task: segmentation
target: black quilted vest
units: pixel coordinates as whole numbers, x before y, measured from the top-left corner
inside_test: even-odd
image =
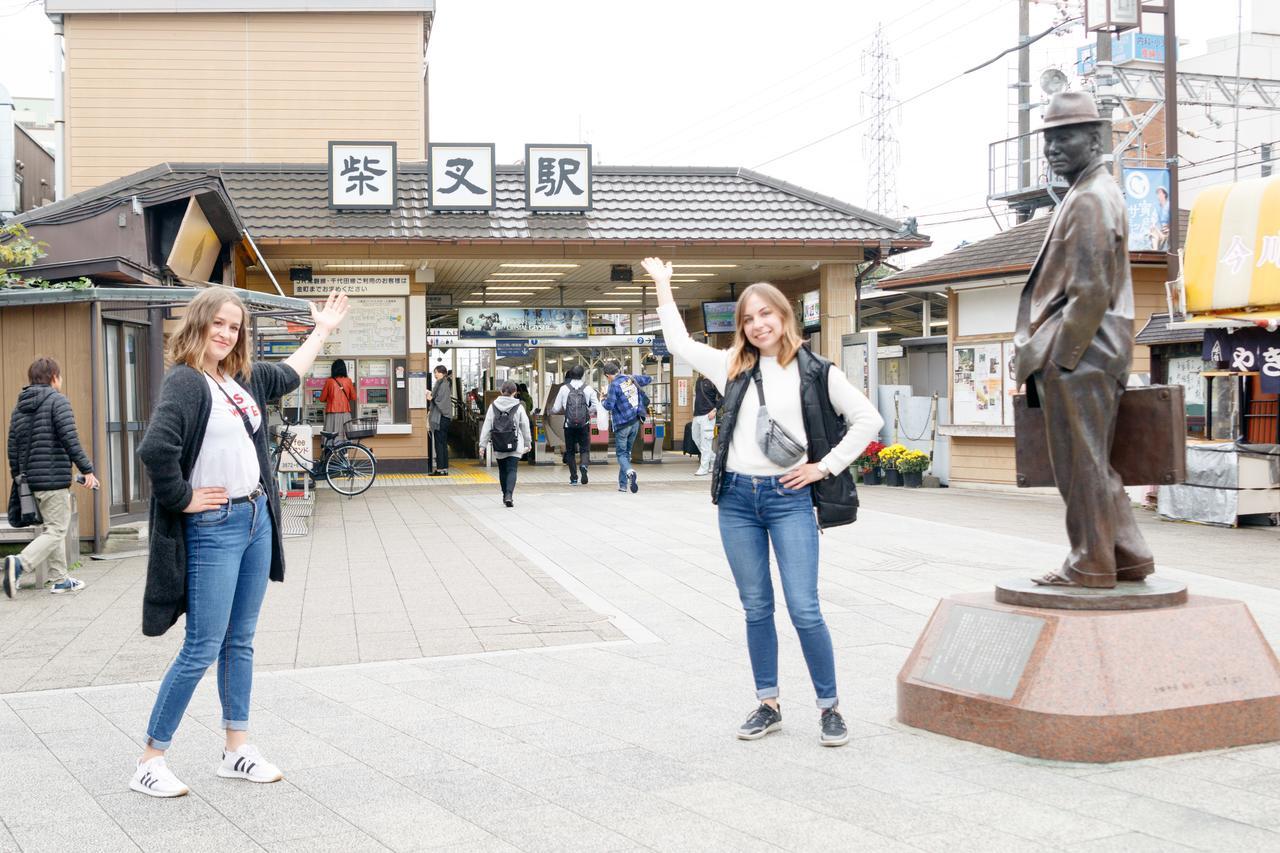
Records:
[[[808,462],[818,462],[845,436],[846,428],[843,416],[836,413],[829,398],[828,375],[832,363],[802,347],[797,356],[800,378],[802,415],[808,442]],[[859,502],[851,473],[846,469],[811,485],[811,492],[820,529],[853,523],[856,519]],[[728,382],[721,408],[720,432],[722,449],[715,457],[711,486],[712,503],[718,503],[724,486],[729,443],[732,439],[742,401],[751,385],[751,374],[748,370]]]

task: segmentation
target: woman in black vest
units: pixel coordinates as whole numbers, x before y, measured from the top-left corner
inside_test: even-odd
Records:
[[[821,710],[820,743],[838,747],[848,741],[848,730],[839,712],[832,642],[818,603],[818,527],[851,522],[856,514],[856,499],[841,475],[883,426],[883,418],[838,368],[803,349],[793,309],[784,295],[770,283],[755,283],[744,290],[736,303],[734,343],[727,352],[691,340],[670,291],[671,265],[649,257],[642,264],[655,281],[663,333],[668,349],[710,379],[724,396],[721,411],[724,452],[716,455],[712,479],[712,500],[717,504],[722,543],[745,611],[748,647],[759,706],[738,730],[738,738],[753,741],[781,728],[777,665],[778,648],[768,547],[772,544],[789,614],[796,629]],[[846,432],[839,436],[841,416]]]
[[[171,368],[165,376],[159,400],[138,451],[152,483],[149,553],[143,608],[143,634],[162,635],[186,612],[184,644],[160,684],[147,729],[146,745],[130,783],[130,789],[156,798],[187,795],[188,789],[166,765],[165,755],[199,680],[216,660],[225,744],[216,775],[259,783],[279,782],[283,774],[247,741],[255,630],[268,580],[284,581],[284,559],[277,490],[267,452],[265,407],[298,386],[300,376],[308,373],[328,334],[342,322],[347,310],[347,298],[333,292],[322,310],[312,306],[315,329],[296,351],[280,363],[251,360],[248,311],[235,290],[214,286],[200,292],[185,309],[181,324],[168,343]]]

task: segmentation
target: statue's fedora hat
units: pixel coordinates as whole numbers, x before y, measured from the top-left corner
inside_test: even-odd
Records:
[[[1072,125],[1095,124],[1102,121],[1093,97],[1088,92],[1059,92],[1051,97],[1044,115],[1044,120],[1041,130]]]

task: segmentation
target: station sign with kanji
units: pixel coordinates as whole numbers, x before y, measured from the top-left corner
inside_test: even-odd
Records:
[[[542,145],[526,144],[525,149],[525,163],[526,209],[533,211],[583,211],[591,209],[591,148],[590,144],[572,145]]]
[[[397,204],[397,174],[396,141],[329,141],[329,208],[337,210],[392,210]]]
[[[495,181],[496,173],[494,143],[464,144],[444,144],[430,143],[428,147],[429,197],[429,210],[436,211],[469,212],[492,210],[496,205]]]

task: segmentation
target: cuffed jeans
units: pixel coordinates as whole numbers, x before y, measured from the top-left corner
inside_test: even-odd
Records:
[[[836,707],[838,701],[832,641],[819,606],[817,579],[818,571],[818,532],[809,486],[798,490],[783,487],[777,477],[750,476],[728,472],[719,501],[719,525],[723,546],[745,611],[748,647],[758,699],[778,697],[778,642],[774,618],[774,596],[769,563],[769,544],[773,547],[789,615],[796,630],[816,694],[818,708]]]
[[[217,660],[217,683],[222,709],[222,728],[232,730],[247,730],[253,669],[253,639],[269,576],[273,532],[265,494],[250,503],[244,502],[185,516],[187,600],[186,633],[182,649],[162,680],[148,726],[147,746],[167,750],[195,689],[208,667]]]
[[[632,448],[641,426],[639,418],[627,424],[614,428],[615,453],[619,469],[618,482],[620,488],[625,488],[628,484],[628,475],[632,468],[631,460]]]
[[[691,436],[698,447],[700,456],[699,473],[709,473],[713,468],[715,455],[713,446],[716,424],[715,415],[702,415],[694,417],[692,421]]]

